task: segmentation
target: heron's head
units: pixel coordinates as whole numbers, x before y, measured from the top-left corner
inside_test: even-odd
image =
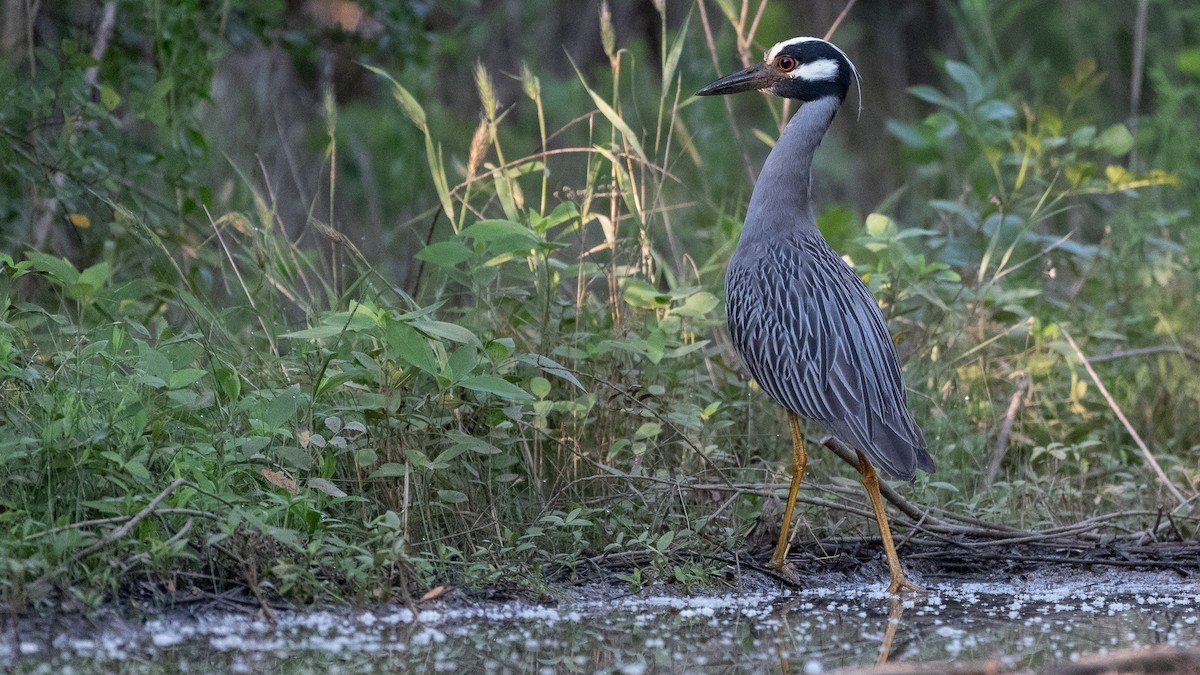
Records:
[[[714,81],[697,92],[698,96],[722,95],[755,90],[805,102],[831,96],[844,100],[852,81],[859,82],[857,70],[841,49],[822,39],[810,37],[798,37],[775,44],[767,51],[763,61]]]

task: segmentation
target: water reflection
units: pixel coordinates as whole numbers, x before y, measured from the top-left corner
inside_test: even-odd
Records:
[[[508,604],[423,610],[416,619],[405,609],[381,608],[373,611],[281,613],[276,626],[244,616],[223,614],[161,617],[133,626],[107,626],[87,634],[58,635],[41,639],[9,636],[0,642],[0,669],[21,672],[242,672],[333,673],[412,672],[504,673],[509,672],[730,673],[753,672],[812,673],[883,663],[998,659],[1007,668],[1038,669],[1070,660],[1075,655],[1136,645],[1200,645],[1200,586],[1161,575],[1137,577],[1076,579],[1015,584],[932,583],[927,593],[897,601],[871,585],[832,585],[795,592],[735,594],[686,598],[629,598],[567,602],[555,607]]]

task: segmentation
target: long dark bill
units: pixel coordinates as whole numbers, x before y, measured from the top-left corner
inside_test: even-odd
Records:
[[[761,62],[745,69],[723,77],[709,84],[698,91],[697,95],[703,96],[722,95],[766,89],[787,76]]]

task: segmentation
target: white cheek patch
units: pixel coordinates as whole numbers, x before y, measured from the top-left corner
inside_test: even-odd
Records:
[[[818,81],[829,81],[836,80],[839,72],[839,66],[838,62],[832,59],[821,59],[803,64],[786,74],[791,78],[813,82]]]

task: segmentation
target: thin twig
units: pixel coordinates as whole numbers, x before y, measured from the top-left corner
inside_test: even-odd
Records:
[[[982,484],[985,491],[990,489],[1008,449],[1008,443],[1016,416],[1022,406],[1026,396],[1031,388],[1032,378],[1030,373],[1025,372],[1021,378],[1016,389],[1013,394],[999,433],[993,446],[990,462],[984,475]]]
[[[1093,356],[1089,356],[1087,360],[1091,363],[1096,363],[1100,362],[1160,353],[1170,353],[1177,354],[1190,361],[1200,364],[1200,356],[1176,345],[1155,346],[1117,350],[1107,354]]]
[[[1187,499],[1169,479],[1148,447],[1109,392],[1091,365],[1088,359],[1080,349],[1069,333],[1063,328],[1063,335],[1110,407],[1132,437],[1160,481],[1181,504],[1186,503]]]
[[[177,488],[188,481],[183,478],[178,478],[169,485],[155,497],[140,511],[123,525],[99,541],[72,555],[65,561],[44,573],[33,585],[36,586],[40,585],[67,568],[68,565],[72,564],[113,543],[127,535],[135,526],[148,516],[154,513],[160,503]]]
[[[1129,113],[1128,124],[1131,128],[1135,127],[1139,111],[1145,58],[1147,24],[1149,0],[1139,0],[1134,29],[1134,43],[1130,90]],[[1129,167],[1133,167],[1136,160],[1136,143],[1129,158]]]
[[[96,35],[90,55],[95,64],[87,68],[84,72],[83,78],[85,83],[90,89],[94,89],[98,84],[98,78],[99,64],[103,59],[114,31],[116,16],[116,2],[112,1],[105,3],[97,30]]]
[[[828,29],[824,37],[826,41],[830,40],[837,29],[855,4],[857,0],[848,0],[848,2]]]

